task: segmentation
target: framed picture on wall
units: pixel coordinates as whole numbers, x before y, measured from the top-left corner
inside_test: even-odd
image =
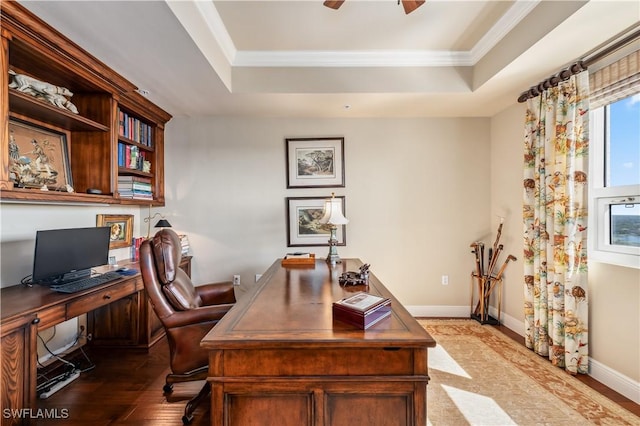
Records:
[[[111,230],[110,235],[110,243],[109,248],[112,249],[132,246],[133,222],[133,215],[117,215],[97,214],[96,226],[109,226]]]
[[[287,243],[288,247],[305,246],[329,246],[328,242],[330,237],[330,230],[328,226],[319,222],[323,215],[325,200],[332,197],[328,196],[324,197],[286,197]],[[346,243],[346,225],[338,226],[336,234],[339,246],[344,246]],[[345,213],[345,196],[336,196],[335,198],[339,200],[343,214]]]
[[[328,137],[324,138],[286,138],[287,188],[340,187],[345,187],[344,144],[344,137],[337,137],[333,138]]]
[[[9,122],[9,169],[10,179],[19,187],[73,192],[73,186],[68,147],[68,132],[62,130],[58,131],[50,129],[24,121],[11,118]]]

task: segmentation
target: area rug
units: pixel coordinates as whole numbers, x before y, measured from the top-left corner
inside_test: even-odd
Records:
[[[437,342],[437,347],[429,349],[429,375],[431,379],[427,388],[427,403],[428,423],[434,426],[443,425],[604,425],[640,425],[640,418],[592,389],[494,328],[471,320],[420,319],[419,321]]]

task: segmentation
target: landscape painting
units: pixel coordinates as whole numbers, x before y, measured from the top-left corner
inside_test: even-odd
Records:
[[[287,169],[287,188],[336,187],[344,187],[344,138],[314,138],[286,139]]]

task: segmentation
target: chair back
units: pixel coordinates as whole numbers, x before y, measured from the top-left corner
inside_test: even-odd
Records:
[[[161,321],[177,311],[184,311],[202,306],[202,301],[188,275],[180,267],[181,257],[181,244],[178,235],[170,229],[162,229],[152,239],[143,241],[140,248],[140,268],[146,290],[157,314]]]

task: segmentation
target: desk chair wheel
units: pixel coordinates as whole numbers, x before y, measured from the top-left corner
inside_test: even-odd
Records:
[[[193,419],[193,415],[187,416],[188,415],[184,415],[182,418],[182,421],[184,425],[190,425]]]
[[[165,384],[163,387],[163,389],[164,393],[169,394],[171,394],[173,390],[173,385],[171,384]]]

